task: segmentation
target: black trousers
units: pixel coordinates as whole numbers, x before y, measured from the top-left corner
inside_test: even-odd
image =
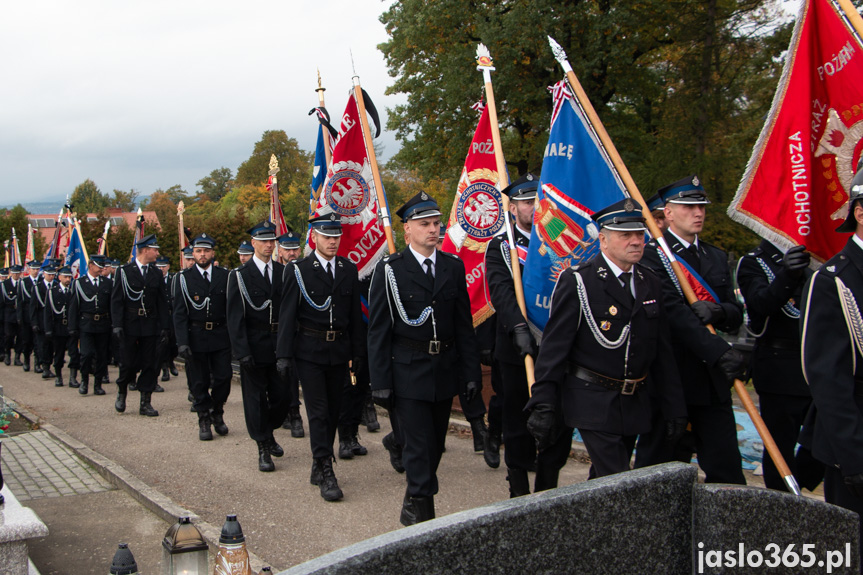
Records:
[[[68,365],[69,369],[80,369],[81,363],[81,356],[79,346],[79,336],[73,336],[69,335],[67,339],[66,350],[69,356]]]
[[[151,393],[155,389],[157,377],[157,364],[156,347],[159,336],[134,336],[126,335],[123,340],[121,361],[119,375],[117,379],[118,391],[125,393],[129,384],[135,381],[137,373],[137,390],[142,393]]]
[[[811,404],[811,397],[766,393],[759,393],[759,401],[760,413],[781,454],[795,477],[798,475],[795,454],[795,449],[803,422]],[[765,448],[762,455],[763,476],[766,487],[782,491],[788,491],[784,481]]]
[[[591,458],[591,466],[588,478],[593,479],[619,473],[630,470],[630,462],[635,444],[637,435],[624,436],[598,431],[579,429],[586,448]]]
[[[325,365],[314,363],[297,358],[295,364],[302,387],[309,428],[309,434],[313,458],[333,458],[333,445],[338,424],[344,386],[350,384],[347,364]]]
[[[63,367],[65,362],[65,357],[69,343],[70,337],[66,336],[53,336],[52,340],[53,342],[53,365],[55,372],[59,375],[60,371]]]
[[[174,331],[172,328],[169,332],[168,340],[166,343],[158,344],[156,353],[158,357],[157,369],[165,367],[177,357],[178,353],[178,348]]]
[[[107,354],[110,343],[111,335],[109,332],[99,333],[93,333],[81,331],[79,336],[80,340],[81,366],[81,374],[85,381],[92,373],[95,377],[95,382],[101,382],[103,376],[107,375]]]
[[[16,352],[20,353],[21,349],[18,339],[19,331],[19,325],[17,321],[13,322],[6,321],[4,326],[5,344],[5,349],[7,356],[10,354],[12,349],[14,348]]]
[[[863,519],[863,501],[850,492],[844,483],[844,478],[840,470],[831,465],[827,465],[825,470],[824,487],[825,502],[856,512]],[[863,521],[860,522],[859,543],[859,548],[863,550]],[[861,566],[863,566],[863,554],[861,554]]]
[[[43,333],[44,334],[40,334],[42,343],[41,352],[41,357],[43,366],[48,366],[53,364],[54,356],[54,337],[49,337]]]
[[[502,425],[503,441],[506,446],[504,457],[507,468],[527,470],[532,468],[537,458],[536,442],[527,429],[527,420],[529,415],[524,410],[529,398],[529,393],[526,373],[523,365],[501,364],[502,369],[503,395]]]
[[[33,354],[35,363],[39,364],[43,364],[47,363],[49,356],[45,355],[45,339],[44,334],[41,329],[37,332],[33,330],[32,334],[33,340]],[[30,330],[32,331],[32,325]]]
[[[247,429],[251,438],[256,441],[264,441],[273,438],[273,430],[281,425],[287,414],[289,403],[289,395],[286,382],[279,376],[274,363],[249,367],[241,366],[241,385],[243,400],[243,407]]]
[[[459,399],[465,418],[470,422],[484,418],[486,413],[486,407],[481,393],[477,394],[470,403],[467,401],[463,392],[459,392]]]
[[[402,461],[406,471],[407,487],[407,494],[412,497],[429,497],[437,494],[439,487],[436,473],[442,456],[452,405],[452,398],[436,402],[431,402],[402,398],[396,398],[394,411],[398,422],[403,441]]]
[[[32,325],[28,322],[21,322],[19,330],[19,345],[18,350],[23,354],[26,359],[29,359],[34,349],[34,343]]]
[[[699,466],[705,473],[705,483],[724,483],[745,485],[746,481],[743,474],[735,421],[730,398],[727,402],[717,402],[707,406],[699,406],[687,405],[688,414],[694,437]]]
[[[343,390],[338,424],[340,428],[351,428],[360,424],[362,413],[364,407],[367,394],[370,388],[370,376],[368,367],[366,363],[356,375],[356,385],[352,383],[350,376],[346,379]]]
[[[192,359],[186,362],[185,368],[190,390],[194,398],[193,406],[196,412],[203,413],[213,410],[220,414],[224,412],[223,405],[229,396],[232,376],[231,356],[229,349],[210,352],[197,352],[192,354]]]
[[[494,393],[489,400],[488,409],[488,427],[491,432],[501,433],[502,429],[503,411],[503,386],[501,365],[498,361],[494,360],[491,366],[491,383]]]

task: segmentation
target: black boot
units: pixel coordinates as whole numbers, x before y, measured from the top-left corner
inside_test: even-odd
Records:
[[[55,382],[55,386],[58,387],[62,387],[64,384],[62,373],[62,369],[58,369],[56,373]]]
[[[338,455],[339,459],[348,460],[353,458],[354,454],[350,444],[350,430],[344,426],[339,426],[338,432],[339,436],[339,446]]]
[[[319,459],[313,459],[310,477],[310,484],[317,486],[321,484],[322,478],[322,471]]]
[[[104,384],[110,384],[111,382],[111,381],[107,373],[102,377],[102,379],[101,383]]]
[[[74,388],[79,388],[80,384],[77,378],[78,372],[78,368],[70,368],[69,383],[69,387]]]
[[[390,462],[395,471],[399,473],[404,473],[405,471],[402,461],[402,448],[396,441],[394,434],[391,432],[385,436],[382,441],[383,447],[389,452]]]
[[[89,375],[82,376],[82,380],[78,389],[78,393],[85,396],[88,392],[89,380]]]
[[[476,452],[482,452],[484,449],[484,439],[488,431],[485,423],[482,418],[481,418],[470,421],[470,424],[473,438],[474,450]]]
[[[269,451],[271,455],[277,457],[281,457],[284,455],[284,451],[282,447],[275,441],[274,437],[272,437],[267,441]]]
[[[509,482],[510,490],[510,498],[513,498],[530,494],[529,481],[527,471],[522,469],[507,468],[507,481]]]
[[[137,380],[132,379],[134,380],[128,384],[128,389],[131,391],[137,391]]]
[[[484,438],[484,447],[483,454],[486,464],[493,469],[497,469],[500,465],[500,455],[499,451],[500,447],[499,436],[495,437],[489,428]]]
[[[149,417],[155,417],[159,415],[159,412],[152,407],[151,400],[152,392],[141,392],[141,397],[140,401],[139,414]]]
[[[331,457],[319,458],[321,473],[321,481],[319,485],[321,496],[327,501],[337,501],[343,498],[343,492],[339,487],[333,469]]]
[[[31,366],[30,357],[27,353],[24,356],[23,366],[23,370],[24,372],[28,372],[31,370]]]
[[[223,408],[221,405],[217,405],[210,414],[214,429],[218,435],[222,436],[226,436],[229,432],[229,430],[223,419]]]
[[[168,366],[169,371],[172,376],[178,376],[178,371],[174,362],[172,361],[171,361]]]
[[[210,417],[208,413],[199,413],[199,440],[204,441],[208,441],[213,440],[213,434],[211,428],[211,421]]]
[[[21,352],[16,352],[14,361],[14,365],[17,366],[23,366],[23,364],[21,360]],[[28,369],[29,371],[29,366]]]
[[[170,375],[167,366],[163,366],[162,369],[161,381],[166,382],[170,380]]]
[[[366,396],[361,418],[361,423],[366,426],[367,430],[370,432],[377,432],[380,428],[380,423],[378,422],[376,409],[370,392]]]
[[[299,406],[290,407],[288,416],[283,424],[283,428],[291,430],[291,436],[294,438],[303,438],[304,436],[303,420],[300,411]]]
[[[125,412],[126,408],[126,400],[127,392],[125,386],[118,386],[118,392],[117,397],[115,401],[115,410],[120,413]]]
[[[534,492],[538,492],[557,488],[560,469],[547,465],[549,464],[538,464],[535,479]]]
[[[4,363],[7,367],[11,365],[11,351],[7,350],[4,355],[4,360],[3,358]]]
[[[94,395],[100,396],[102,395],[106,395],[106,393],[102,387],[102,383],[98,381],[94,381],[94,387],[93,391]]]
[[[353,455],[362,456],[367,455],[368,450],[358,442],[358,425],[353,425],[348,439],[350,448],[353,454]]]
[[[165,392],[165,389],[162,387],[157,383],[154,389],[154,392],[156,392],[160,393]]]
[[[36,359],[34,359],[33,369],[34,373],[39,374],[43,374],[44,370],[41,363]]]
[[[267,442],[263,441],[258,441],[257,443],[259,455],[259,470],[262,472],[271,472],[276,470],[268,448]]]
[[[55,373],[52,373],[50,364],[44,364],[44,366],[42,370],[42,378],[45,379],[50,379],[55,377]]]
[[[406,490],[403,500],[403,505],[400,514],[400,523],[405,526],[413,525],[417,523],[416,511],[413,506],[411,499]]]
[[[432,495],[427,497],[411,497],[411,503],[416,513],[417,523],[430,520],[435,518],[434,499]]]

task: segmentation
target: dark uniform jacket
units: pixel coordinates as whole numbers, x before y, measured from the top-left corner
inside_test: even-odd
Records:
[[[86,273],[70,283],[70,287],[72,296],[69,303],[69,330],[75,332],[98,333],[110,333],[112,325],[111,320],[112,290],[113,286],[111,280],[105,277],[97,278],[99,283],[98,290]]]
[[[45,332],[52,334],[52,337],[67,337],[72,327],[70,305],[70,301],[74,293],[73,291],[75,282],[70,283],[69,287],[63,292],[59,282],[55,282],[50,290],[46,295],[46,303],[43,313],[43,319]]]
[[[227,297],[228,315],[228,328],[233,356],[236,360],[252,355],[256,364],[274,364],[276,360],[275,352],[277,343],[280,299],[284,266],[276,261],[272,261],[272,275],[270,289],[266,287],[263,276],[255,263],[254,256],[247,263],[231,271],[229,276]],[[253,307],[261,308],[268,300],[270,304],[259,311]],[[241,283],[245,288],[245,294],[241,288]]]
[[[464,263],[454,255],[438,251],[436,258],[436,273],[433,285],[408,246],[403,252],[384,257],[376,266],[369,292],[368,354],[372,389],[393,389],[395,396],[424,401],[440,401],[456,396],[468,381],[480,382],[481,373],[466,284]],[[417,320],[429,305],[434,311],[437,340],[441,342],[440,354],[428,354],[429,342],[435,337],[431,316],[419,327],[404,322],[398,310],[399,302],[403,307],[408,320]],[[399,295],[392,293],[386,271],[387,266],[393,271]]]
[[[623,435],[645,433],[651,429],[651,393],[660,398],[662,414],[666,420],[686,415],[685,402],[671,347],[667,316],[662,304],[662,288],[659,279],[647,269],[636,263],[632,269],[636,295],[634,305],[601,253],[585,264],[569,268],[560,275],[553,294],[549,320],[543,333],[543,341],[536,365],[534,386],[528,408],[541,404],[561,405],[565,426]],[[641,388],[629,395],[575,377],[572,373],[577,366],[616,380],[647,378]],[[596,331],[612,342],[618,340],[626,325],[631,324],[628,349],[625,342],[616,349],[609,349],[600,344],[591,327],[590,315],[594,319]],[[582,278],[590,309],[584,311],[580,303],[576,273]]]
[[[517,365],[523,365],[523,360],[512,344],[512,339],[513,328],[519,324],[526,324],[527,320],[521,312],[516,299],[512,273],[508,264],[509,249],[504,233],[492,239],[487,245],[485,257],[486,273],[491,300],[497,319],[497,329],[494,350],[495,359],[502,363]],[[529,238],[520,233],[518,229],[514,227],[514,239],[517,245],[527,248],[529,242]],[[518,272],[522,271],[521,265]],[[503,250],[507,252],[505,256]]]
[[[45,283],[44,279],[40,279],[36,285],[32,297],[31,304],[29,308],[30,324],[44,331],[44,309],[47,304],[47,294],[50,288]]]
[[[719,335],[711,334],[692,311],[663,264],[660,258],[656,241],[652,240],[647,244],[641,263],[655,272],[660,278],[663,288],[663,300],[666,310],[679,374],[683,385],[687,403],[694,405],[711,405],[710,386],[714,389],[721,403],[730,400],[730,388],[724,375],[714,367],[717,361],[731,346]],[[700,239],[698,243],[698,259],[686,249],[670,231],[666,231],[664,237],[674,255],[700,270],[699,275],[713,289],[726,313],[726,320],[720,325],[713,325],[718,330],[733,331],[742,324],[742,306],[735,300],[726,253]]]
[[[195,353],[206,353],[228,349],[230,345],[227,324],[227,296],[228,270],[212,264],[210,281],[205,280],[196,265],[175,275],[173,279],[173,321],[178,346],[186,345]]]
[[[13,284],[12,278],[8,278],[0,284],[0,299],[2,299],[3,321],[7,323],[17,323],[18,289],[17,284]]]
[[[809,270],[799,279],[790,277],[783,263],[783,254],[772,244],[765,240],[752,252],[741,258],[737,270],[737,281],[745,301],[751,330],[758,335],[753,353],[751,374],[757,392],[802,396],[809,397],[810,393],[801,370],[799,324],[802,289],[806,279],[812,274]]]
[[[111,320],[114,328],[124,328],[124,336],[141,337],[159,336],[161,331],[167,329],[170,322],[163,275],[154,264],[147,265],[146,278],[142,276],[136,260],[120,267],[112,287],[111,298]]]
[[[18,283],[18,305],[16,311],[18,324],[23,325],[27,324],[29,329],[31,323],[31,305],[33,301],[35,292],[37,288],[35,281],[28,275],[26,277],[22,276]]]
[[[813,427],[812,450],[814,457],[825,464],[839,467],[843,476],[863,473],[863,367],[861,303],[863,299],[863,251],[851,238],[838,254],[823,264],[807,283],[803,292],[803,305],[800,327],[804,375],[809,385],[818,414]],[[843,310],[843,300],[848,309],[850,321],[846,320]],[[844,287],[836,285],[839,279]]]
[[[361,293],[356,266],[345,257],[338,256],[334,257],[335,279],[327,274],[314,253],[285,265],[279,322],[281,327],[278,339],[277,358],[297,358],[314,363],[326,365],[347,364],[352,358],[364,356],[366,331],[362,316]],[[308,303],[306,296],[316,305],[321,307],[330,297],[330,307],[320,312]],[[298,271],[306,291],[303,295],[297,276]],[[326,332],[336,332],[329,334],[333,341],[326,341]]]

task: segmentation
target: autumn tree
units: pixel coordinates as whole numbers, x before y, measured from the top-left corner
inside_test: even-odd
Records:
[[[99,213],[110,205],[110,198],[101,192],[93,180],[87,179],[76,187],[71,195],[70,200],[74,210],[79,214],[94,213]]]
[[[233,184],[233,178],[232,171],[228,168],[223,167],[214,170],[207,176],[199,180],[196,185],[201,188],[201,192],[199,192],[198,197],[205,198],[213,202],[217,202],[230,192]]]
[[[125,212],[135,211],[138,206],[138,199],[141,193],[135,189],[131,189],[127,192],[122,190],[114,189],[113,192],[113,197],[110,198],[108,207],[120,209]]]
[[[278,183],[280,187],[288,188],[291,183],[306,180],[311,169],[312,154],[300,149],[295,138],[289,138],[283,130],[270,130],[264,132],[260,140],[255,145],[252,155],[239,166],[234,186],[251,185],[260,185],[266,183],[268,176],[270,158],[274,153],[279,163]]]

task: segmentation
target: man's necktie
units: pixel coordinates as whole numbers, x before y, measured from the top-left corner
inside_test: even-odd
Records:
[[[327,274],[333,279],[334,279],[334,275],[332,270],[332,266],[331,262],[327,262],[326,271]]]
[[[426,275],[432,283],[434,283],[433,264],[432,259],[428,258],[424,260],[424,264],[426,267]]]
[[[634,303],[634,298],[632,294],[631,280],[632,272],[622,272],[618,278],[623,282],[623,287],[625,294],[627,298],[627,302]]]
[[[265,265],[264,272],[264,280],[265,284],[268,289],[271,288],[271,283],[269,275],[269,266]]]
[[[208,284],[209,282],[208,271],[204,271],[203,273],[203,277]]]

